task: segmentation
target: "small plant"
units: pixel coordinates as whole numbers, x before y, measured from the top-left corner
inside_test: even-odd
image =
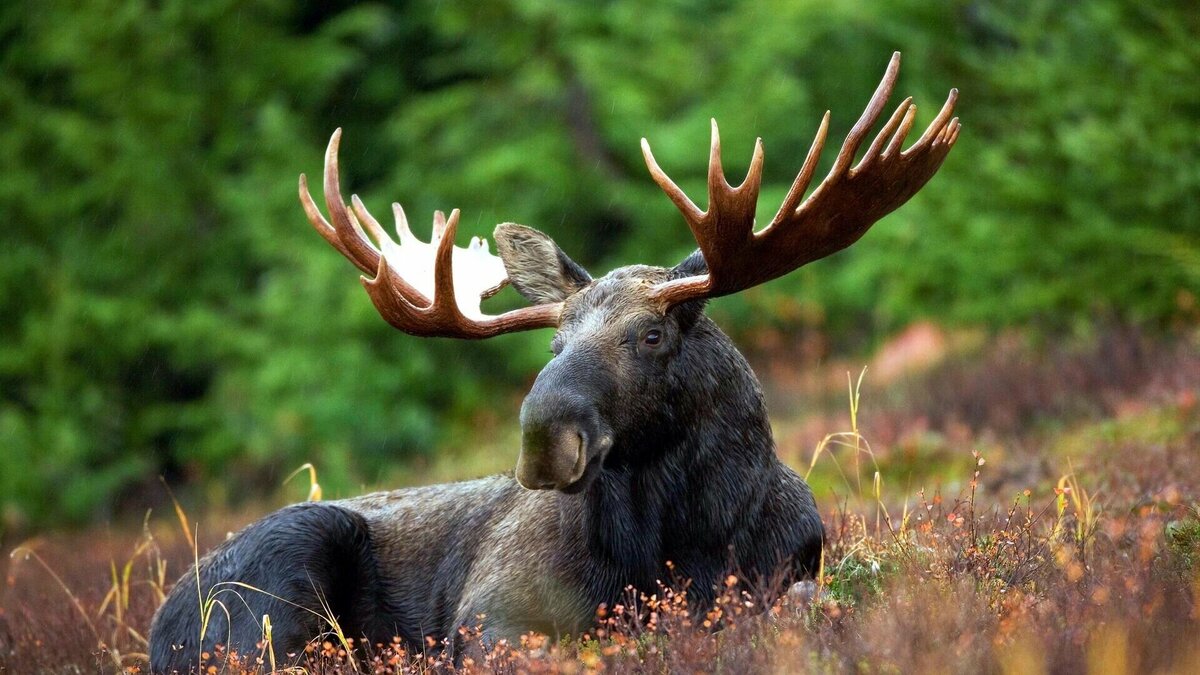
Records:
[[[1055,495],[1056,521],[1052,538],[1056,540],[1065,532],[1068,513],[1067,506],[1071,507],[1070,515],[1071,523],[1069,530],[1069,539],[1076,549],[1079,559],[1085,560],[1096,531],[1099,517],[1102,510],[1095,496],[1081,486],[1073,470],[1060,477],[1054,490]]]
[[[1189,506],[1185,516],[1167,523],[1164,529],[1164,534],[1168,549],[1183,569],[1196,573],[1200,572],[1197,567],[1200,562],[1200,503]]]
[[[314,465],[310,461],[300,466],[287,477],[283,482],[284,486],[288,483],[295,477],[301,473],[307,471],[310,482],[309,490],[306,499],[308,501],[321,501],[323,494],[322,488],[317,479],[317,471]]]

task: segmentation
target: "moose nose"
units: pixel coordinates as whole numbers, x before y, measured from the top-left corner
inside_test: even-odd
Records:
[[[527,425],[524,429],[522,447],[516,470],[516,479],[527,489],[557,489],[565,487],[581,478],[587,466],[588,434],[577,424],[567,421],[548,424]]]
[[[551,361],[537,377],[521,408],[522,446],[516,469],[516,479],[524,486],[531,489],[556,489],[573,493],[587,486],[586,476],[595,476],[603,459],[613,442],[613,435],[600,410],[600,403],[606,399],[607,372],[596,364],[601,363],[586,344],[581,346],[569,346]]]

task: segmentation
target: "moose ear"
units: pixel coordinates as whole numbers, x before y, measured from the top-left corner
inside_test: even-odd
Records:
[[[700,249],[697,249],[691,254],[677,265],[670,272],[670,278],[675,279],[703,275],[709,272],[706,261]]]
[[[550,237],[535,229],[511,223],[503,223],[495,228],[493,235],[497,250],[513,286],[524,298],[535,304],[559,302],[576,292],[591,281],[591,277],[586,270],[570,259],[554,242]]]

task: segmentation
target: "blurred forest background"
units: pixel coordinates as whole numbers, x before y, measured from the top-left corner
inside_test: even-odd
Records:
[[[455,443],[469,443],[483,419],[515,417],[521,392],[546,359],[546,331],[475,343],[407,338],[381,322],[357,281],[357,271],[310,230],[295,196],[298,173],[319,174],[328,135],[343,126],[343,185],[379,214],[401,200],[422,234],[434,209],[463,209],[462,240],[510,220],[544,229],[593,273],[631,262],[672,265],[695,247],[680,216],[647,176],[637,144],[646,135],[665,169],[692,194],[702,194],[710,117],[720,120],[729,176],[745,171],[755,136],[763,136],[767,153],[761,212],[775,209],[795,174],[825,109],[831,109],[833,147],[861,112],[894,49],[904,56],[897,96],[914,95],[921,130],[955,86],[964,127],[958,146],[926,189],[849,250],[771,284],[713,304],[712,314],[750,350],[765,336],[819,335],[823,356],[865,350],[916,320],[999,331],[1015,326],[1047,336],[1085,335],[1101,322],[1121,322],[1153,334],[1195,325],[1200,314],[1200,17],[1194,2],[917,1],[863,3],[843,0],[552,3],[517,0],[375,3],[195,0],[10,0],[0,16],[0,534],[106,519],[164,501],[159,476],[216,504],[271,490],[297,465],[315,462],[328,495],[379,482]]]

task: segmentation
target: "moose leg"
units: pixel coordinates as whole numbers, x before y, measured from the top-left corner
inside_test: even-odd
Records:
[[[360,622],[375,587],[375,562],[366,525],[361,516],[333,504],[305,503],[282,509],[254,523],[200,561],[199,583],[191,570],[178,582],[153,620],[150,637],[151,668],[155,673],[188,672],[196,668],[203,652],[213,655],[216,644],[245,656],[264,656],[264,617],[269,617],[272,629],[270,646],[279,666],[297,660],[308,640],[333,630],[334,620],[346,636],[356,637],[361,630]]]

